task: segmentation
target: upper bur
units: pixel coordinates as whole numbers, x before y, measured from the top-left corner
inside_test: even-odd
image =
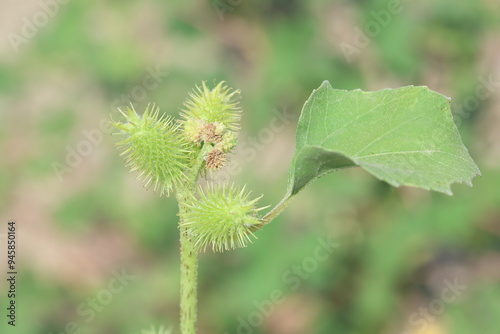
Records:
[[[113,122],[113,124],[126,138],[117,144],[123,151],[121,155],[125,156],[127,166],[134,172],[138,171],[138,178],[145,181],[145,187],[152,187],[156,193],[169,195],[173,187],[185,181],[185,171],[189,168],[192,151],[189,143],[179,129],[179,125],[170,116],[159,116],[159,108],[148,106],[142,117],[138,115],[132,106],[125,111],[120,111],[125,118],[124,122]]]

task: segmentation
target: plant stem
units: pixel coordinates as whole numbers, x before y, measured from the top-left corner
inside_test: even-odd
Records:
[[[180,305],[180,328],[182,334],[196,334],[197,308],[197,282],[198,260],[197,252],[186,228],[182,226],[182,218],[180,218],[180,255],[181,259]],[[199,153],[194,164],[188,173],[188,177],[185,183],[177,189],[177,198],[179,206],[179,217],[188,210],[186,204],[190,197],[196,193],[196,186],[199,174],[204,162],[204,158],[209,147],[203,147]]]
[[[180,326],[182,334],[196,334],[197,306],[197,275],[198,257],[192,241],[187,234],[185,228],[181,228],[181,234],[180,238],[181,248],[181,279],[180,292],[181,296],[180,307]]]
[[[260,227],[258,227],[259,229],[263,227],[265,225],[269,223],[280,214],[284,211],[294,197],[295,196],[285,196],[274,208],[260,219],[261,225],[257,225]]]

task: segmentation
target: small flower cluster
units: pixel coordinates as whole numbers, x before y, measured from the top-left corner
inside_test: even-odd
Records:
[[[181,115],[183,119],[182,124],[187,139],[198,146],[205,145],[210,145],[214,148],[206,155],[206,168],[210,170],[215,170],[219,169],[225,165],[227,161],[226,154],[232,150],[237,144],[237,138],[238,124],[240,117],[241,109],[237,102],[239,91],[234,91],[221,82],[214,89],[209,89],[204,81],[201,87],[196,87],[194,91],[190,94],[190,98],[185,104],[185,108]]]

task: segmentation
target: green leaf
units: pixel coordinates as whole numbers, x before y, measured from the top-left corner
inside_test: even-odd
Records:
[[[464,182],[470,185],[473,177],[481,173],[464,146],[452,118],[449,99],[442,95],[422,86],[417,87],[411,86],[395,89],[386,89],[374,92],[335,90],[326,80],[310,97],[305,103],[299,121],[296,137],[296,151],[290,168],[287,198],[296,194],[312,181],[326,174],[346,167],[359,166],[378,178],[394,186],[407,185],[441,192],[451,195],[450,185],[455,182]]]

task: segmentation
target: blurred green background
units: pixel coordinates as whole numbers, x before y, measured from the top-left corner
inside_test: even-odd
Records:
[[[70,1],[31,0],[0,2],[0,195],[1,236],[10,218],[18,223],[18,322],[15,328],[6,325],[5,236],[1,240],[0,333],[75,333],[138,334],[152,325],[178,328],[179,250],[175,199],[158,197],[129,174],[113,145],[118,139],[110,135],[106,121],[119,107],[132,102],[138,111],[153,101],[166,113],[176,115],[194,84],[223,80],[242,91],[243,118],[239,153],[232,157],[231,170],[219,174],[264,195],[260,205],[274,205],[285,192],[288,165],[294,151],[294,131],[301,107],[313,89],[328,79],[335,88],[372,90],[409,85],[425,85],[451,98],[454,117],[467,147],[483,173],[473,181],[474,188],[455,184],[453,197],[404,187],[395,190],[358,169],[345,170],[320,179],[303,191],[284,214],[258,234],[258,239],[248,248],[220,254],[201,254],[199,292],[199,334],[234,334],[372,333],[405,334],[499,334],[500,323],[500,3],[494,0],[382,1],[213,0],[205,1]],[[317,250],[329,237],[337,245],[326,259],[317,257]]]

